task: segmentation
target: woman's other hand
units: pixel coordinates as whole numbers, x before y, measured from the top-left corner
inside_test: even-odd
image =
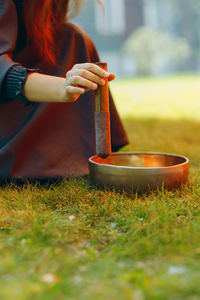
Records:
[[[85,63],[81,64],[78,64],[74,65],[72,69],[66,73],[66,79],[64,83],[64,97],[66,100],[66,102],[75,102],[82,93],[83,95],[86,91],[91,90],[96,90],[100,84],[100,87],[104,85],[106,80],[111,81],[115,78],[115,74],[111,73],[109,73],[97,65],[92,63]]]

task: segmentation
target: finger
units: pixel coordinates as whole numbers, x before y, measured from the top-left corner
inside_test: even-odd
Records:
[[[85,89],[79,87],[71,86],[67,86],[66,88],[66,92],[67,92],[71,94],[76,94],[80,95],[84,93],[85,93]]]
[[[76,76],[78,75],[71,77],[70,80],[70,85],[76,85],[81,86],[81,87],[90,89],[94,90],[98,88],[98,85],[80,76]]]
[[[105,84],[105,80],[91,72],[85,69],[79,69],[76,71],[78,75],[84,77],[84,78],[97,84],[103,86]]]
[[[79,69],[85,69],[95,74],[100,77],[104,78],[108,78],[109,74],[109,73],[97,65],[92,63],[84,63],[82,64],[78,64],[74,65],[74,67],[72,68]]]
[[[115,79],[116,77],[117,76],[113,73],[110,73],[108,79],[108,81],[111,81]]]

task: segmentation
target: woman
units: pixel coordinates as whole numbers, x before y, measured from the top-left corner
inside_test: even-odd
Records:
[[[95,139],[93,113],[94,109],[94,92],[98,85],[104,85],[104,78],[114,79],[114,74],[109,74],[94,64],[99,58],[96,50],[90,38],[80,28],[65,20],[69,7],[69,0],[1,0],[0,7],[0,178],[36,178],[41,179],[83,175],[88,173],[88,158],[95,153]],[[127,138],[111,97],[110,101],[111,119],[112,150],[115,151],[128,142]]]

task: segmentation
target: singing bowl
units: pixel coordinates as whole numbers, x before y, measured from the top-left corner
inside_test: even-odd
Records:
[[[149,152],[145,153],[139,152],[122,152],[120,153],[113,153],[105,159],[101,158],[96,155],[89,158],[89,168],[91,181],[98,185],[110,187],[114,187],[117,189],[135,192],[141,192],[153,190],[163,187],[170,189],[176,188],[187,182],[189,170],[189,162],[188,158],[174,154],[160,153]]]

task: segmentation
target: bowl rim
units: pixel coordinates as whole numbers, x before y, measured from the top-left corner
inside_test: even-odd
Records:
[[[98,163],[92,160],[95,158],[99,156],[97,155],[91,156],[88,161],[92,165],[100,166],[104,167],[103,166],[111,168],[129,169],[133,169],[135,170],[139,169],[144,170],[149,170],[169,169],[176,168],[181,166],[188,165],[190,161],[186,156],[176,154],[172,153],[156,152],[148,152],[142,151],[144,152],[117,152],[111,153],[112,156],[123,155],[128,155],[135,154],[133,155],[141,154],[146,155],[144,154],[151,155],[170,156],[174,157],[178,157],[184,159],[185,161],[181,163],[172,166],[150,167],[140,167],[122,166],[112,165],[108,164]]]

